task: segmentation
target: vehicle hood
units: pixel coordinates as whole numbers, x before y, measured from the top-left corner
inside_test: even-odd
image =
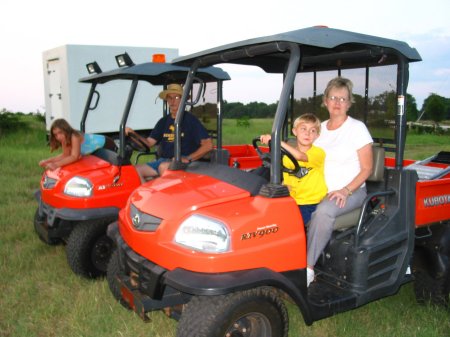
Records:
[[[169,220],[189,213],[204,207],[243,198],[249,197],[250,193],[243,189],[221,180],[207,175],[187,172],[183,171],[170,171],[161,177],[139,187],[131,196],[131,202],[141,211],[163,219]]]
[[[111,164],[97,157],[92,155],[87,155],[89,156],[84,156],[79,160],[71,164],[64,166],[52,171],[48,170],[46,173],[48,177],[58,180],[63,180],[79,175],[85,176],[86,172],[93,171],[98,172],[99,169],[107,168],[112,166]]]

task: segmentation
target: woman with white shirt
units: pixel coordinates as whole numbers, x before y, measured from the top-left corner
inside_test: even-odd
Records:
[[[353,101],[353,96],[352,92],[353,86],[352,82],[346,78],[336,77],[329,82],[324,92],[323,103],[329,113],[329,119],[323,122],[321,127],[322,132],[314,144],[325,150],[325,179],[329,191],[326,197],[320,202],[312,216],[308,230],[307,255],[307,286],[314,280],[314,266],[331,237],[335,221],[338,216],[351,211],[361,206],[367,194],[365,184],[366,179],[371,175],[373,163],[372,148],[373,140],[365,124],[347,115]]]

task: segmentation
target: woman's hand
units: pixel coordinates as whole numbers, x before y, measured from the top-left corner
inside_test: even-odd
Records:
[[[336,204],[339,208],[343,208],[345,206],[347,198],[349,197],[350,193],[346,188],[342,188],[342,189],[329,192],[328,195],[329,200],[332,201],[332,200],[336,200]]]

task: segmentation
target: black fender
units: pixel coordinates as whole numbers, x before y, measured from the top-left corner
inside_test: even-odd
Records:
[[[222,273],[202,273],[189,271],[181,268],[177,268],[171,271],[167,271],[163,276],[165,284],[179,291],[193,295],[202,296],[207,296],[222,295],[263,286],[269,286],[283,291],[291,297],[299,308],[307,325],[311,325],[313,321],[308,303],[306,299],[307,295],[306,278],[306,269],[301,269],[280,273],[266,268],[262,268]]]
[[[171,293],[186,294],[190,296],[211,296],[222,295],[264,286],[272,287],[288,294],[299,308],[307,325],[311,325],[313,321],[310,307],[307,300],[306,269],[300,269],[284,272],[278,272],[265,268],[261,268],[220,273],[203,273],[191,271],[181,268],[177,268],[173,270],[166,270],[132,251],[130,247],[124,242],[120,234],[117,221],[110,223],[107,229],[107,235],[115,241],[118,248],[119,255],[127,255],[131,268],[138,268],[146,271],[152,281],[146,282],[146,289],[145,294],[154,300],[164,301],[166,289]],[[154,309],[156,305],[152,302],[147,307]],[[123,265],[122,268],[130,268]]]
[[[106,218],[117,218],[120,210],[120,208],[114,207],[90,208],[70,208],[66,207],[62,208],[56,208],[44,203],[41,199],[39,205],[39,209],[40,215],[46,214],[49,226],[53,226],[56,220],[59,219],[69,221],[77,221],[96,220]]]
[[[117,241],[117,237],[119,234],[118,221],[116,220],[108,225],[106,233],[108,237],[112,239],[116,244]]]

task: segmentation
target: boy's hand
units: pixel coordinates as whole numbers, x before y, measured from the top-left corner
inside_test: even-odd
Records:
[[[265,135],[261,135],[260,138],[261,143],[265,144],[267,145],[271,139],[271,135],[267,134]]]

